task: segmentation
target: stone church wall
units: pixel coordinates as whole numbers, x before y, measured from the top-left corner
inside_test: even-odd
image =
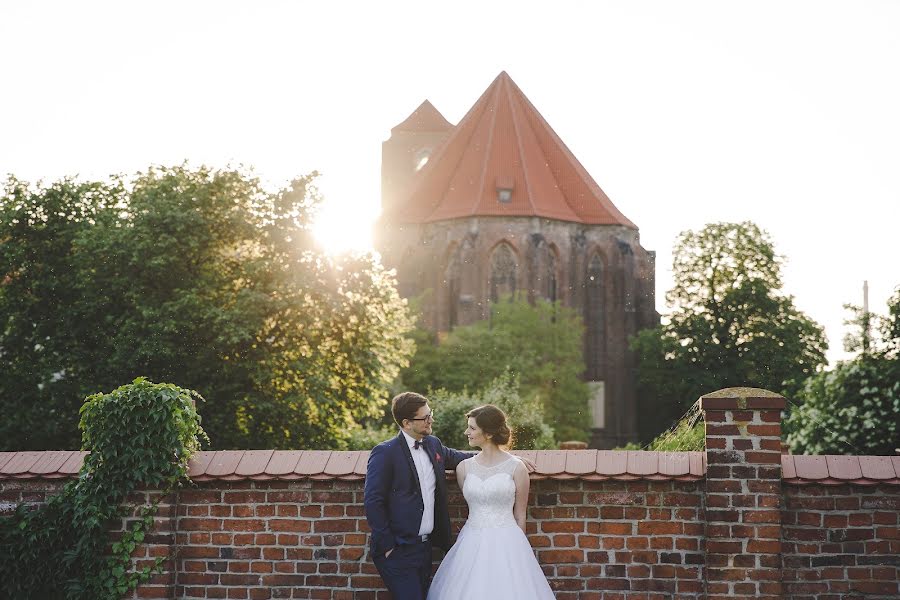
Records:
[[[555,300],[576,310],[586,322],[585,348],[586,380],[604,382],[604,428],[596,428],[592,446],[607,449],[637,439],[637,404],[634,355],[628,348],[629,338],[640,330],[658,324],[654,295],[655,277],[655,256],[641,247],[637,231],[623,226],[588,225],[531,217],[476,217],[418,225],[384,226],[379,243],[386,266],[397,269],[401,293],[407,297],[423,296],[424,323],[434,331],[447,331],[458,325],[468,325],[488,318],[492,296],[499,296],[493,269],[498,252],[514,256],[514,284],[502,280],[499,292],[515,291],[518,298]]]

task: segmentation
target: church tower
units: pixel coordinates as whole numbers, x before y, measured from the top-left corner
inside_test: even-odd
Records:
[[[439,333],[489,317],[490,305],[509,292],[555,301],[576,309],[585,321],[585,378],[592,389],[593,447],[610,448],[638,439],[634,357],[628,348],[628,337],[659,322],[654,300],[655,256],[640,245],[637,225],[623,216],[505,71],[501,73],[456,126],[451,125],[427,100],[392,131],[382,150],[382,216],[375,241],[386,266],[397,269],[400,292],[408,298],[428,292],[422,314],[428,327]]]

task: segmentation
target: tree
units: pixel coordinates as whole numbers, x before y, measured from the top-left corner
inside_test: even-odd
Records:
[[[143,375],[198,390],[208,401],[201,409],[205,427],[217,447],[343,447],[355,422],[381,413],[385,389],[405,364],[413,346],[403,335],[412,327],[405,302],[397,294],[393,278],[369,254],[331,259],[317,252],[310,234],[310,223],[320,199],[312,186],[314,175],[295,180],[289,189],[268,194],[256,179],[236,170],[172,168],[151,169],[126,183],[78,184],[68,180],[35,190],[12,181],[0,208],[0,272],[6,276],[0,291],[0,389],[9,421],[1,435],[8,448],[68,447],[76,442],[77,408],[85,396]],[[17,430],[22,423],[42,423],[32,432]]]
[[[849,322],[858,326],[859,332],[848,337],[848,351],[857,351],[858,355],[853,360],[839,362],[833,370],[816,374],[808,379],[798,395],[798,400],[803,403],[789,415],[786,425],[788,430],[787,441],[795,454],[859,454],[894,455],[900,445],[900,287],[888,302],[888,315],[883,317],[864,312],[858,307],[849,306],[854,315]],[[870,333],[870,323],[878,326],[875,334]]]
[[[590,423],[587,385],[580,379],[584,370],[582,321],[574,310],[541,299],[532,304],[524,300],[511,301],[505,300],[491,305],[491,319],[466,326],[458,326],[438,344],[433,334],[420,329],[414,334],[417,350],[408,367],[402,373],[403,385],[412,390],[444,389],[451,393],[462,393],[466,390],[482,391],[508,370],[521,381],[521,396],[535,395],[543,406],[547,421],[553,424],[558,439],[587,440]]]
[[[512,433],[511,446],[517,449],[544,449],[554,447],[554,431],[545,418],[543,407],[536,394],[522,397],[518,380],[510,371],[506,371],[478,392],[449,392],[443,389],[436,390],[430,395],[431,405],[435,412],[434,433],[447,446],[462,449],[468,448],[468,441],[465,436],[466,422],[465,414],[474,408],[486,404],[493,404],[505,412]]]
[[[665,296],[672,310],[667,321],[656,328],[642,331],[631,341],[639,359],[639,384],[643,407],[642,436],[648,440],[664,429],[703,393],[731,386],[749,386],[765,388],[793,397],[806,379],[824,366],[827,346],[822,327],[795,307],[792,297],[781,294],[783,258],[777,255],[769,235],[751,222],[709,224],[699,231],[687,231],[680,234],[674,248],[673,272],[674,286]]]

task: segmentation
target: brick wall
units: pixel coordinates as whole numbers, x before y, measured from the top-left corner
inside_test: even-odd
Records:
[[[781,461],[772,441],[778,440],[778,398],[757,392],[754,398],[731,391],[703,398],[708,430],[707,478],[685,480],[659,475],[625,475],[626,480],[615,480],[593,473],[575,475],[559,467],[553,475],[539,469],[532,482],[528,526],[529,538],[558,599],[580,599],[758,597],[887,599],[898,598],[900,479],[879,483],[860,477],[852,484],[829,478],[817,482],[781,473]],[[367,528],[362,508],[363,480],[342,480],[322,474],[317,478],[259,481],[205,480],[162,503],[154,532],[137,552],[139,562],[176,552],[163,573],[136,592],[138,598],[275,598],[372,599],[389,597],[366,554]],[[38,503],[61,487],[60,479],[0,479],[0,508],[8,510],[17,502]],[[451,515],[458,530],[467,515],[463,497],[451,483]],[[149,500],[151,492],[134,500]]]
[[[900,509],[900,500],[896,486],[874,485],[861,489],[856,486],[842,485],[832,486],[809,485],[805,486],[785,486],[782,516],[784,564],[784,594],[796,599],[827,598],[840,599],[899,598],[898,569],[900,565],[900,537],[898,533],[898,513]]]

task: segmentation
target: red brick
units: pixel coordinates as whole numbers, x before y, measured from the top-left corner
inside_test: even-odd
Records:
[[[761,450],[769,450],[776,451],[781,455],[782,443],[780,438],[774,438],[772,439],[760,439],[759,442]]]
[[[755,436],[780,437],[781,433],[781,425],[761,425],[749,424],[747,428],[748,433]]]
[[[725,449],[727,446],[727,439],[723,437],[706,437],[706,449]]]
[[[180,529],[184,531],[214,531],[221,530],[222,521],[218,519],[204,518],[182,518],[179,522]]]
[[[750,523],[780,523],[780,511],[774,510],[751,510],[749,511],[743,511],[742,518],[743,522]]]
[[[772,452],[760,451],[747,451],[745,455],[747,463],[762,464],[780,464],[781,460],[781,456],[780,452],[770,451]]]
[[[222,529],[225,531],[237,531],[246,532],[265,531],[266,527],[266,523],[264,521],[257,519],[227,519],[222,522]]]
[[[541,530],[546,533],[581,533],[585,531],[585,522],[578,520],[580,521],[546,521],[541,523]]]
[[[630,536],[625,538],[625,545],[627,549],[632,550],[644,550],[649,549],[649,538],[646,537]]]
[[[777,554],[781,552],[781,541],[769,540],[749,539],[747,543],[747,551],[751,553],[766,553]]]
[[[718,424],[707,421],[705,425],[705,432],[707,437],[712,436],[739,436],[740,432],[737,425],[729,424]]]
[[[797,524],[802,525],[821,526],[822,522],[822,514],[817,512],[797,512],[795,515]]]
[[[719,423],[726,422],[729,417],[724,410],[707,410],[704,414],[704,421],[708,423],[712,422],[715,423]]]
[[[717,480],[715,479],[707,479],[706,485],[708,493],[728,493],[732,494],[741,492],[741,482],[736,480],[724,479]]]
[[[683,532],[683,524],[679,522],[665,521],[646,521],[638,523],[638,533],[646,535],[679,534]]]
[[[230,505],[241,504],[249,504],[266,502],[266,493],[261,491],[241,491],[239,492],[225,492],[223,502]]]
[[[781,411],[760,411],[759,416],[760,420],[767,423],[779,423],[780,425],[782,418]]]
[[[737,554],[743,552],[743,543],[739,541],[708,540],[706,544],[707,552],[714,553]]]
[[[597,533],[608,535],[620,535],[627,536],[632,534],[634,529],[634,524],[629,522],[601,522],[596,525]],[[541,525],[546,527],[546,523]]]
[[[281,503],[304,504],[308,504],[310,501],[310,492],[306,491],[290,490],[292,491],[268,491],[266,495],[266,502],[271,503]]]
[[[580,550],[541,550],[538,552],[539,560],[543,563],[548,563],[552,564],[563,563],[580,563],[584,561],[584,552]]]

